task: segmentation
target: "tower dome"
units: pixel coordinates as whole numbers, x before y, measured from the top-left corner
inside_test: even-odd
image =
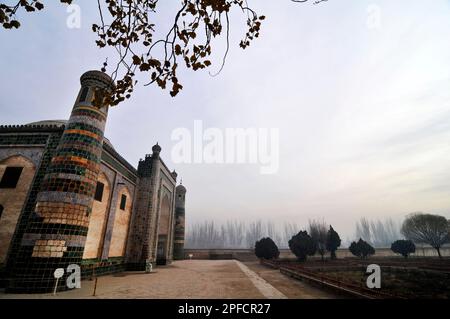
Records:
[[[152,148],[152,152],[155,154],[159,154],[161,152],[161,148],[157,142]]]
[[[185,194],[186,192],[186,188],[181,184],[176,187],[176,192],[180,194]]]

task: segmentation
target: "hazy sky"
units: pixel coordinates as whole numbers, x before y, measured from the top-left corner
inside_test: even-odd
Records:
[[[208,219],[224,220],[230,218],[249,220],[261,219],[288,220],[306,225],[308,218],[323,218],[347,237],[352,237],[355,220],[363,215],[373,219],[389,217],[400,220],[409,212],[422,211],[450,216],[450,1],[370,1],[330,0],[319,5],[293,3],[289,0],[269,1],[250,0],[250,5],[265,17],[260,38],[244,51],[237,46],[244,31],[239,11],[232,16],[231,47],[224,70],[214,78],[206,72],[181,72],[179,76],[185,89],[175,98],[157,88],[138,86],[132,99],[110,110],[106,135],[122,155],[135,166],[157,140],[162,147],[162,156],[168,166],[177,170],[187,188],[187,220],[193,222]],[[46,12],[29,15],[18,31],[1,31],[0,120],[1,124],[17,124],[46,119],[67,119],[79,87],[79,76],[86,70],[99,68],[107,53],[96,48],[90,25],[98,19],[94,1],[80,0],[82,22],[80,30],[66,28],[67,13],[64,5],[49,3]],[[183,127],[193,130],[194,120],[202,120],[205,128],[278,128],[280,134],[279,171],[272,175],[261,175],[258,164],[173,164],[170,154],[175,142],[171,140],[172,130]],[[161,2],[157,28],[165,30],[179,1]],[[215,45],[214,61],[219,62],[225,49],[222,41]],[[220,67],[217,63],[210,68],[213,73]]]

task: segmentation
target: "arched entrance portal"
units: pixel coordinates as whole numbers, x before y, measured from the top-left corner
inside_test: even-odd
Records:
[[[0,246],[0,264],[6,263],[7,254],[13,239],[14,232],[19,221],[22,209],[26,202],[28,193],[32,185],[36,170],[35,163],[29,158],[19,154],[0,160]]]
[[[160,213],[158,232],[157,259],[156,262],[159,265],[164,265],[167,263],[168,253],[168,238],[170,231],[170,203],[169,199],[166,194],[161,202]]]

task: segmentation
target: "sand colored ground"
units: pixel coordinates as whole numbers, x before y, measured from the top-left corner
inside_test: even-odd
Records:
[[[282,275],[278,270],[270,269],[260,265],[256,262],[246,262],[244,266],[233,260],[187,260],[185,261],[178,261],[168,266],[156,268],[154,273],[148,274],[141,272],[127,272],[113,275],[98,277],[96,295],[92,296],[94,288],[94,281],[84,280],[81,284],[81,288],[65,292],[60,292],[55,297],[51,294],[31,295],[15,295],[0,293],[0,298],[153,298],[178,298],[182,299],[197,298],[268,298],[285,297],[292,298],[331,298],[336,297],[320,290]]]

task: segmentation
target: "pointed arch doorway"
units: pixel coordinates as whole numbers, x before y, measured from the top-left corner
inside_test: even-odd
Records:
[[[167,195],[165,195],[161,203],[158,232],[157,256],[156,261],[157,265],[164,265],[167,263],[168,253],[168,238],[170,231],[170,201]]]

